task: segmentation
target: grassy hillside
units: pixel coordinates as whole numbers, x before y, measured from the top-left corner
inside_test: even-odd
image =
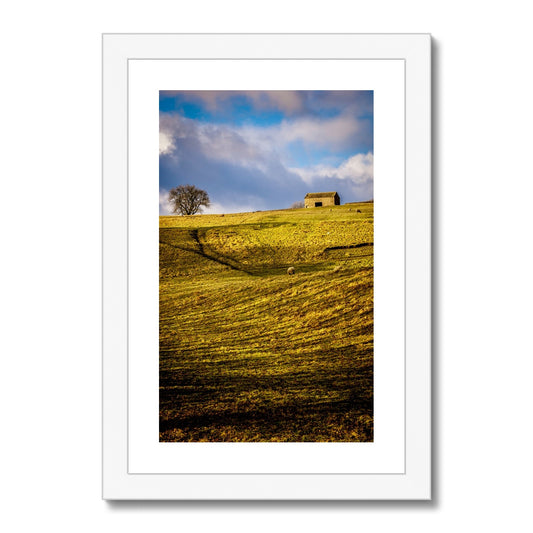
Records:
[[[373,441],[373,203],[362,203],[331,207],[220,215],[200,215],[184,217],[160,217],[160,441]],[[289,265],[295,268],[295,275],[287,275]]]

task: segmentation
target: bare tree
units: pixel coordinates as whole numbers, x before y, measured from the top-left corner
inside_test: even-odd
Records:
[[[210,201],[206,191],[199,189],[192,185],[180,185],[170,190],[169,195],[169,202],[172,207],[172,211],[181,215],[193,215],[201,211],[202,206],[208,207],[210,205]]]
[[[306,207],[304,201],[297,201],[292,204],[290,208],[293,209],[297,209]]]

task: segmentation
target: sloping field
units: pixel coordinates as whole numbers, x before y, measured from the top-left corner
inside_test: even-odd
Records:
[[[200,215],[185,217],[160,217],[160,441],[373,441],[373,203],[361,203],[334,207],[220,215]],[[289,265],[295,268],[295,275],[287,275]]]

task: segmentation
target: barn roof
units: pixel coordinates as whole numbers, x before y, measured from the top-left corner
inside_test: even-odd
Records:
[[[306,198],[310,198],[329,197],[334,197],[338,193],[334,191],[332,192],[327,192],[307,193],[305,197]]]

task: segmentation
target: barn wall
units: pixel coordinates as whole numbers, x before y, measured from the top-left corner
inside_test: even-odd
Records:
[[[335,197],[329,196],[328,197],[308,198],[305,199],[305,207],[313,207],[315,206],[315,202],[322,202],[322,206],[332,206],[336,205],[335,202]]]

